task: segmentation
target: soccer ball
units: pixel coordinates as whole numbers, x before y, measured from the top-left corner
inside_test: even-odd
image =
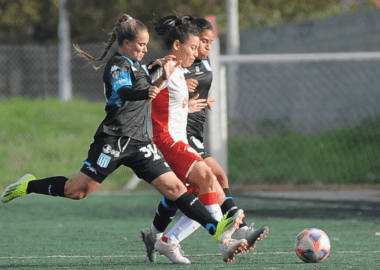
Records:
[[[326,259],[330,252],[331,247],[329,238],[327,234],[323,231],[317,228],[307,228],[300,232],[297,236],[294,244],[296,253],[299,258],[305,262],[310,263],[315,263],[320,262]]]

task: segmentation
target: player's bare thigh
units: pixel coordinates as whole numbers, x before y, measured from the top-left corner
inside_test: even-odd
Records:
[[[174,201],[176,200],[185,193],[187,192],[187,190],[185,186],[176,175],[172,172],[168,172],[163,174],[154,180],[151,184],[154,187],[164,196],[170,200]]]

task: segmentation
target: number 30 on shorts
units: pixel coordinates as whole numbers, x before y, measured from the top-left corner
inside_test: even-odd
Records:
[[[158,160],[162,158],[158,153],[158,151],[156,145],[152,144],[150,144],[146,146],[139,149],[139,150],[145,154],[144,157],[147,158],[151,157],[153,154],[153,161]]]

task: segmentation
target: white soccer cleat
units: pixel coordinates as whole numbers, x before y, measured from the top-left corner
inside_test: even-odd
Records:
[[[155,244],[154,247],[156,251],[170,259],[173,263],[180,264],[191,264],[190,260],[184,257],[183,255],[184,253],[179,244],[167,243],[163,242],[161,237]]]
[[[252,251],[256,248],[256,246],[257,242],[262,241],[269,233],[269,227],[266,226],[262,228],[256,229],[254,229],[254,223],[252,223],[250,227],[246,226],[242,227],[236,231],[236,232],[239,237],[239,239],[246,239],[248,243],[248,249]]]
[[[236,255],[240,253],[244,253],[247,249],[248,244],[246,239],[242,239],[238,240],[234,239],[227,239],[222,242],[221,248],[221,252],[222,258],[225,263],[232,263],[235,259]]]
[[[154,247],[154,246],[156,242],[152,236],[151,229],[149,228],[144,228],[146,229],[142,229],[140,233],[140,237],[144,243],[146,247],[147,256],[150,262],[155,262],[156,260],[156,253]]]

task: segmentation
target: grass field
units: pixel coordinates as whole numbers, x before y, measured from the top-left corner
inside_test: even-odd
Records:
[[[228,145],[229,179],[231,183],[244,184],[350,184],[380,184],[380,121],[372,120],[363,122],[361,126],[353,128],[331,131],[324,134],[307,136],[288,132],[284,134],[278,134],[265,139],[253,138],[229,138]],[[104,107],[104,102],[93,103],[82,100],[73,100],[69,102],[63,102],[53,99],[39,99],[35,100],[15,98],[0,101],[0,126],[5,128],[0,129],[0,171],[3,175],[0,179],[0,190],[26,173],[31,173],[39,178],[55,175],[64,175],[72,178],[82,165],[95,132],[98,126],[105,116]],[[129,168],[120,168],[109,177],[102,188],[112,191],[121,190],[133,174]]]
[[[235,193],[235,199],[239,206],[245,210],[247,222],[255,222],[256,227],[266,225],[270,227],[270,234],[264,241],[259,243],[255,251],[238,256],[235,262],[227,265],[222,262],[217,245],[202,227],[182,243],[182,247],[193,264],[186,266],[173,264],[166,257],[157,256],[157,263],[149,263],[145,255],[145,247],[138,236],[141,229],[150,226],[160,195],[152,190],[124,194],[94,194],[81,201],[71,201],[67,199],[50,197],[39,195],[30,195],[0,206],[0,232],[1,236],[0,269],[265,269],[278,270],[313,269],[379,269],[380,261],[380,203],[358,202],[338,202],[304,201],[292,199],[285,200],[254,197]],[[330,255],[324,262],[317,264],[305,264],[296,256],[293,246],[295,236],[303,229],[311,226],[321,228],[329,234],[332,247]]]

